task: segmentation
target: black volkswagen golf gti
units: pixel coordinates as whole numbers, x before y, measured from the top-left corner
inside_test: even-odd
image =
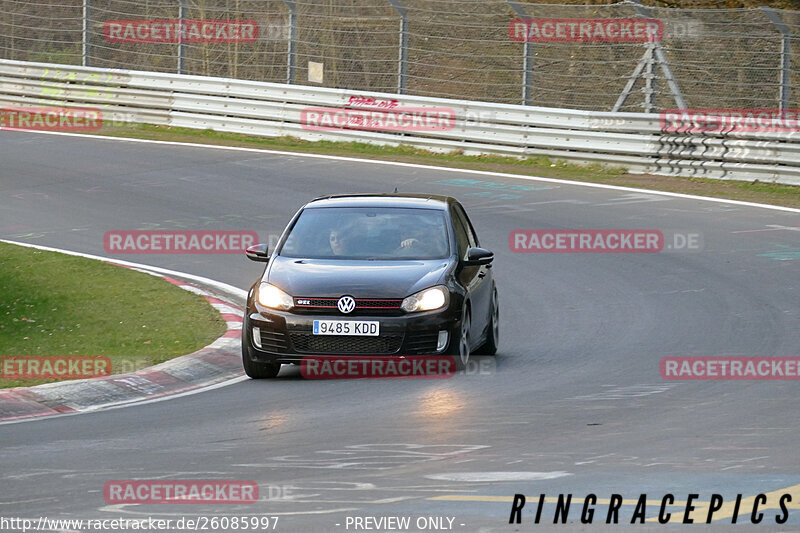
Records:
[[[249,290],[242,332],[243,367],[250,378],[275,378],[283,363],[299,363],[306,356],[392,355],[400,357],[445,354],[455,356],[456,367],[464,367],[474,349],[491,356],[497,351],[499,328],[498,294],[492,274],[493,253],[479,246],[478,238],[462,205],[454,197],[402,194],[363,194],[320,197],[303,206],[290,221],[271,256],[265,244],[248,247],[247,258],[268,263],[262,275]]]

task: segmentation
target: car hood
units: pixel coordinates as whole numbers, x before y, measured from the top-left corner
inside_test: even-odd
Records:
[[[403,298],[420,290],[440,283],[451,264],[450,259],[420,260],[377,261],[303,259],[275,256],[262,280],[275,285],[294,297],[321,297],[337,298],[346,294],[358,298]]]

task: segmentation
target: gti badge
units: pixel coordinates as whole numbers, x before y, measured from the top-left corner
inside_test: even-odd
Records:
[[[346,314],[352,312],[355,307],[355,301],[353,297],[349,296],[343,296],[338,300],[337,305],[339,311]]]

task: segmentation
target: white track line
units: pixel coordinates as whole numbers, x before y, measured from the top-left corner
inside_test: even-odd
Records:
[[[659,195],[670,197],[768,209],[796,213],[800,213],[800,209],[758,203],[669,192],[612,185],[524,175],[437,166],[339,156],[264,149],[226,146],[153,140],[59,132],[27,131],[24,133],[31,133],[47,135],[57,135],[124,142],[135,142],[195,148],[247,152],[286,156],[322,159],[355,163],[363,163],[448,172],[489,176],[568,185]]]
[[[132,400],[122,403],[79,411],[40,416],[0,422],[0,426],[5,425],[32,422],[57,418],[103,412],[111,410],[144,405],[153,403],[157,403],[213,390],[249,380],[250,378],[246,376],[239,376],[229,380],[184,392],[151,399],[141,400]]]

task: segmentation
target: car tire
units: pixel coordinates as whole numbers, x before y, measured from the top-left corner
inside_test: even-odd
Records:
[[[499,304],[497,291],[494,287],[492,295],[492,302],[490,314],[490,322],[487,335],[486,340],[477,353],[480,355],[487,355],[492,356],[496,354],[498,348],[499,338]]]
[[[246,375],[253,379],[269,379],[277,377],[281,368],[281,363],[265,363],[254,361],[252,357],[252,349],[250,346],[250,336],[248,330],[249,328],[243,327],[242,336],[242,357],[243,367]]]
[[[454,330],[449,349],[447,354],[454,358],[455,366],[455,371],[466,370],[470,355],[470,338],[469,331],[471,323],[469,309],[466,305],[463,310],[459,328]]]

